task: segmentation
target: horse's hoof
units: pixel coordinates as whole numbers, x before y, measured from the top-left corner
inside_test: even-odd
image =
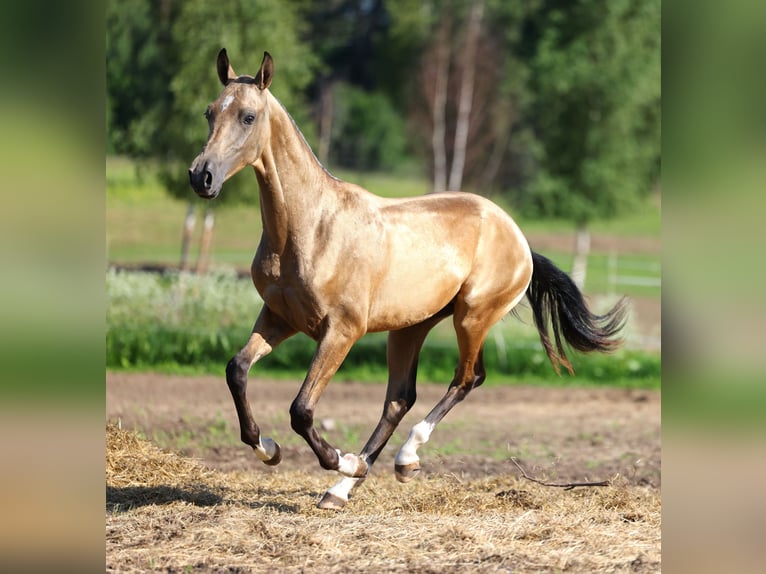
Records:
[[[328,491],[324,495],[321,500],[317,504],[317,508],[321,509],[330,510],[334,510],[338,511],[343,509],[348,501]]]
[[[263,460],[264,464],[271,466],[275,466],[279,464],[281,461],[281,451],[279,448],[276,453],[272,458],[265,460]]]
[[[397,480],[402,483],[406,483],[413,479],[420,471],[421,469],[419,462],[413,462],[415,463],[405,464],[406,465],[395,464],[395,475]]]
[[[260,447],[253,447],[256,455],[265,465],[274,466],[281,462],[281,450],[278,444],[273,439],[267,438],[262,438],[261,441]]]
[[[366,477],[368,470],[368,465],[365,460],[351,453],[349,453],[339,458],[338,471],[342,475],[353,478],[361,478]]]

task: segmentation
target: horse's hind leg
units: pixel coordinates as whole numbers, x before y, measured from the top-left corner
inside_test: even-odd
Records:
[[[447,308],[443,312],[415,326],[388,333],[387,358],[389,374],[386,396],[382,415],[378,424],[360,454],[360,459],[365,460],[370,469],[402,419],[415,403],[416,397],[416,381],[418,357],[427,333],[440,321],[450,313]],[[318,504],[318,508],[339,510],[344,507],[348,500],[351,489],[361,484],[365,478],[344,477],[328,490]]]
[[[428,441],[433,430],[446,414],[474,388],[482,384],[487,376],[483,364],[483,345],[490,327],[495,322],[493,314],[486,321],[486,315],[479,313],[469,313],[465,305],[459,301],[456,307],[454,322],[457,334],[459,350],[459,363],[454,377],[446,393],[424,419],[413,427],[407,440],[400,449],[395,460],[395,471],[397,480],[404,483],[410,480],[421,470],[417,449]]]
[[[268,307],[264,306],[256,322],[248,342],[227,364],[226,373],[227,384],[233,398],[239,421],[242,441],[252,447],[260,460],[269,465],[276,465],[281,461],[280,446],[270,438],[261,438],[259,428],[253,418],[247,397],[247,381],[248,373],[253,364],[268,353],[281,342],[295,333],[281,318],[273,313]]]

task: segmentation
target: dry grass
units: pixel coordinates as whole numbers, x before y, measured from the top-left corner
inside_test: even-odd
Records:
[[[453,476],[440,476],[401,485],[392,476],[371,476],[341,513],[317,510],[313,505],[335,478],[324,472],[226,473],[211,470],[194,461],[161,450],[132,433],[108,425],[106,461],[106,564],[108,572],[272,572],[517,572],[652,572],[660,570],[660,502],[657,490],[625,485],[567,491],[544,487],[511,475],[464,482]]]

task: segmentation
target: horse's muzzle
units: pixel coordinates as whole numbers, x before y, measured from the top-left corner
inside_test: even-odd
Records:
[[[189,170],[189,176],[190,184],[194,191],[201,197],[210,199],[216,197],[218,193],[218,189],[213,188],[214,177],[206,162],[200,169],[196,167],[196,160]]]

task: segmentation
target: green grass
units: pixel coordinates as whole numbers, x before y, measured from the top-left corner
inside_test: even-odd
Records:
[[[594,234],[607,234],[621,236],[643,236],[660,238],[661,234],[661,220],[660,209],[655,198],[649,198],[635,211],[610,220],[596,220],[589,224],[590,231]],[[529,234],[559,234],[574,235],[576,227],[572,221],[558,219],[534,220],[526,219],[520,216],[513,215],[524,231]],[[493,198],[510,213],[514,214],[514,209],[506,204],[502,199]]]
[[[123,158],[107,158],[106,217],[106,248],[108,261],[123,263],[149,262],[175,265],[179,263],[182,232],[189,201],[194,205],[197,215],[197,219],[189,255],[192,262],[197,261],[204,211],[208,206],[208,202],[195,196],[190,189],[188,201],[179,200],[168,195],[152,172],[151,167],[147,167],[142,175],[138,173],[135,164]],[[235,205],[216,208],[216,224],[211,257],[217,266],[248,268],[258,243],[261,231],[261,224],[258,206]],[[253,176],[253,186],[257,184]]]

